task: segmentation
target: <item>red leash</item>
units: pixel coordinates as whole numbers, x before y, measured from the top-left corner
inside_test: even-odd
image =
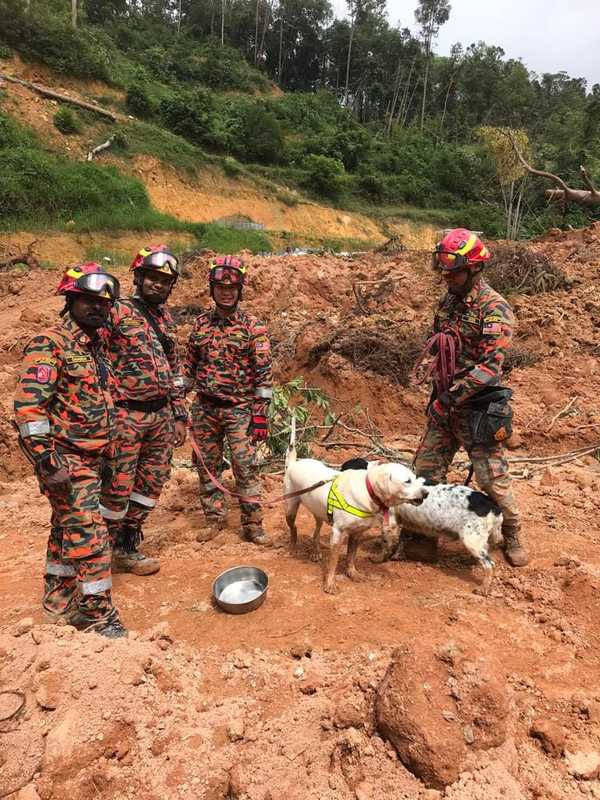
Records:
[[[202,455],[190,426],[189,431],[189,437],[192,448],[201,465],[213,484],[221,491],[230,496],[238,499],[241,503],[258,504],[265,506],[270,506],[289,499],[300,496],[333,481],[337,475],[330,479],[320,481],[306,488],[282,495],[269,501],[263,501],[258,497],[249,497],[233,492],[223,485],[215,475],[209,469]]]
[[[438,396],[450,388],[456,371],[457,355],[462,351],[462,340],[459,331],[454,327],[450,327],[445,330],[436,333],[428,339],[413,371],[414,381],[419,384],[423,383],[431,378],[436,388]],[[432,360],[425,367],[424,363],[427,358]]]

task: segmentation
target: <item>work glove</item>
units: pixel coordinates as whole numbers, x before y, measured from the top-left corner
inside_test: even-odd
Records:
[[[451,406],[451,397],[447,392],[443,392],[431,403],[428,409],[427,414],[430,420],[438,424],[446,424],[449,417]]]
[[[264,412],[253,412],[249,428],[249,432],[253,441],[255,442],[266,441],[268,434],[268,421]]]
[[[115,477],[116,473],[116,466],[115,462],[111,459],[105,459],[102,461],[100,474],[102,487],[106,487],[111,485]]]
[[[54,472],[40,475],[40,478],[44,485],[51,494],[56,494],[61,496],[68,497],[72,490],[72,485],[69,472],[66,467],[61,467]]]

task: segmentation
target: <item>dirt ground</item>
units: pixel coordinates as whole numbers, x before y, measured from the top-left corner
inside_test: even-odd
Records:
[[[534,461],[599,443],[600,227],[567,234],[555,233],[529,246],[550,256],[572,282],[568,290],[510,298],[520,320],[510,384],[514,389],[518,433],[509,452],[531,561],[527,569],[511,570],[498,552],[495,582],[489,598],[472,593],[479,577],[460,547],[445,543],[438,566],[404,562],[372,563],[369,557],[377,550],[376,530],[360,548],[358,562],[368,581],[356,584],[339,575],[340,594],[328,597],[321,590],[321,567],[308,559],[309,519],[300,512],[300,553],[291,558],[281,505],[267,509],[267,523],[276,545],[266,551],[239,540],[237,510],[231,509],[228,529],[211,543],[198,545],[193,538],[202,521],[188,447],[177,453],[172,478],[146,530],[145,550],[161,559],[161,573],[152,577],[114,576],[114,598],[131,633],[128,641],[107,642],[94,635],[43,624],[40,595],[49,510],[18,450],[8,422],[20,351],[32,333],[54,320],[61,303],[51,294],[59,274],[0,275],[0,408],[0,542],[0,797],[86,800],[90,798],[288,800],[436,800],[564,800],[581,796],[600,797],[599,551],[600,465],[593,452],[560,465]],[[327,392],[348,426],[366,430],[368,417],[390,447],[415,449],[422,428],[426,390],[356,366],[335,344],[335,332],[395,331],[399,340],[409,331],[424,331],[441,290],[427,270],[427,254],[413,251],[396,255],[369,255],[355,260],[332,257],[251,258],[245,302],[272,328],[277,381],[299,375]],[[397,649],[413,654],[415,686],[430,690],[429,674],[440,653],[459,647],[475,663],[491,663],[509,709],[501,742],[488,747],[465,735],[468,751],[457,780],[446,788],[427,786],[406,768],[378,729],[375,710],[384,675]],[[253,614],[226,616],[211,604],[211,583],[220,571],[242,562],[256,564],[270,575],[267,602]],[[196,305],[206,303],[205,264],[191,262],[173,297],[183,343]],[[332,463],[371,450],[366,438],[341,430],[313,449],[315,455]],[[430,707],[455,709],[415,721],[448,731],[461,702],[447,695],[431,698]],[[272,497],[281,491],[281,474],[264,477],[265,496]],[[353,282],[382,279],[366,286],[358,308]],[[464,479],[462,465],[453,478]]]

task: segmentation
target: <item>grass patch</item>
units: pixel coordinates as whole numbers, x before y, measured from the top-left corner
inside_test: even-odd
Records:
[[[124,267],[129,266],[135,254],[124,251],[107,249],[97,246],[91,246],[86,249],[84,256],[84,261],[89,262],[95,262],[103,264],[105,258],[110,259],[109,263],[110,267]]]
[[[222,253],[235,253],[245,249],[249,250],[254,254],[272,251],[272,244],[268,236],[262,231],[236,229],[211,223],[200,226],[203,230],[200,239],[200,246]]]
[[[199,166],[206,162],[206,158],[201,149],[188,142],[184,138],[152,124],[136,121],[120,129],[125,135],[127,142],[127,151],[131,154],[140,154],[153,156],[163,162],[185,172],[195,178]]]

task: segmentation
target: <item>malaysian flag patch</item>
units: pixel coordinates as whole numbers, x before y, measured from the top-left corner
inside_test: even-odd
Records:
[[[502,324],[498,323],[486,323],[483,327],[483,335],[498,335],[502,334],[503,330]]]

